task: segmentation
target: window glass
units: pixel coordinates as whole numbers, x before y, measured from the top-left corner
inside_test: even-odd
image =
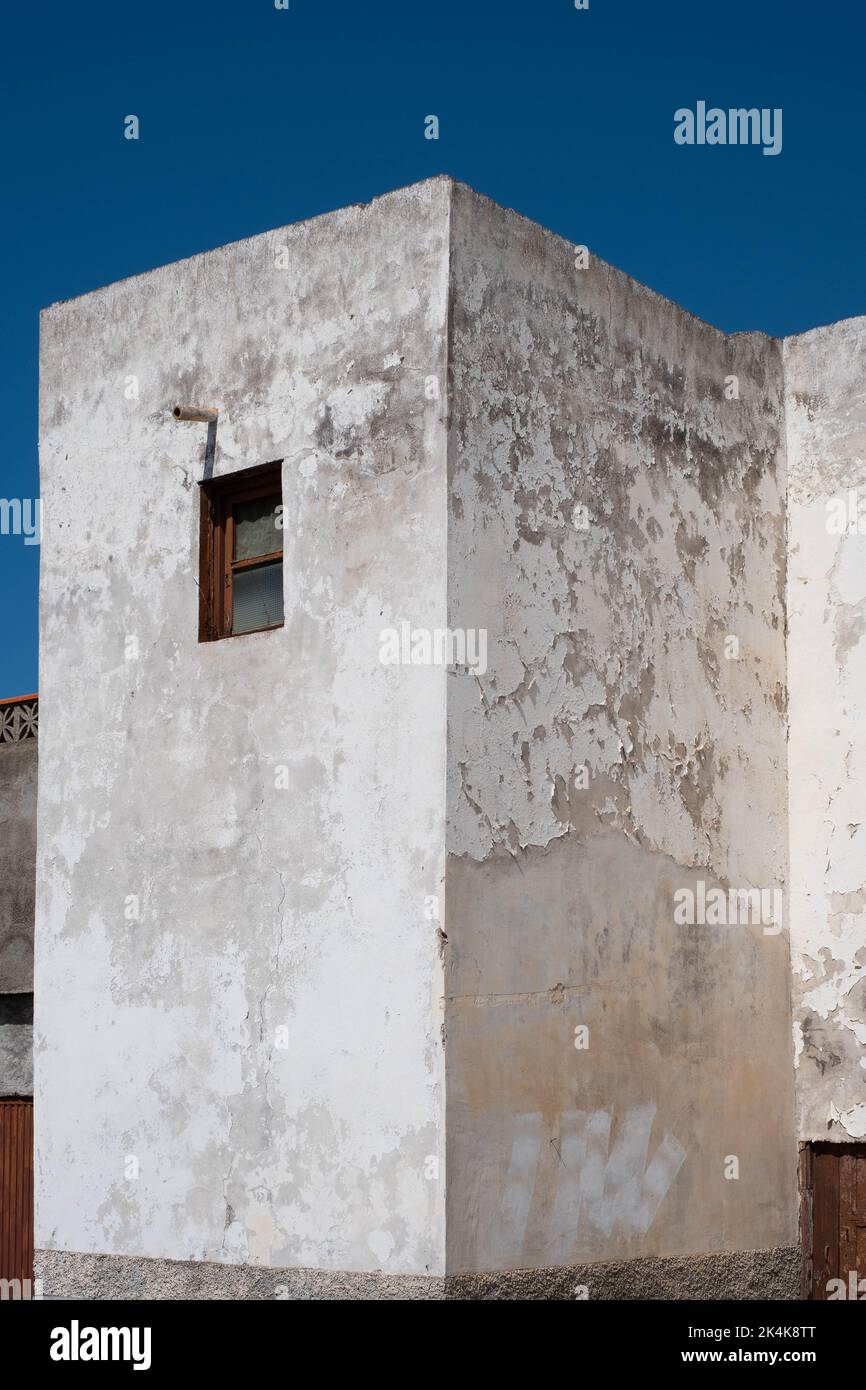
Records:
[[[268,564],[235,571],[233,579],[233,610],[232,633],[239,634],[283,623],[284,619],[283,600],[283,561],[276,561]]]
[[[254,499],[236,504],[233,510],[234,518],[234,560],[248,559],[282,550],[282,530],[278,528],[276,512],[280,502],[280,494]]]

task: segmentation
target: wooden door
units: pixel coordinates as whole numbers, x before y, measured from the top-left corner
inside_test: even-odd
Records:
[[[866,1299],[866,1144],[815,1143],[803,1147],[801,1172],[803,1253],[804,1257],[804,1297],[814,1300],[849,1298]]]
[[[33,1207],[33,1100],[9,1099],[0,1101],[0,1280],[32,1281],[34,1232]]]

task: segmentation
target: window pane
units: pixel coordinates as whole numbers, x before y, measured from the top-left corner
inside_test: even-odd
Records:
[[[240,503],[233,508],[234,524],[234,560],[249,559],[283,549],[282,530],[277,527],[276,510],[280,503],[280,493]]]
[[[282,623],[284,618],[283,599],[283,561],[276,561],[269,564],[235,572],[233,576],[233,634],[248,632]]]

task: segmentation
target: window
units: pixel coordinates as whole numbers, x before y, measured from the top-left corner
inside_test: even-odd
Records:
[[[0,1026],[33,1025],[33,993],[0,993]]]
[[[206,641],[276,628],[283,625],[283,555],[281,461],[201,483],[200,641]]]

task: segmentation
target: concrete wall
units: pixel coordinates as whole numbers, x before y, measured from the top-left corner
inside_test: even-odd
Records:
[[[860,317],[785,340],[789,490],[788,660],[790,692],[790,852],[792,865],[791,934],[793,962],[798,1125],[800,1139],[851,1141],[866,1138],[866,768],[866,429],[866,320]]]
[[[32,1048],[32,1026],[29,1020],[29,998],[33,990],[34,910],[36,872],[37,741],[31,738],[20,742],[0,742],[0,1097],[31,1096],[33,1087]]]
[[[792,1246],[797,1238],[788,940],[757,925],[674,926],[674,892],[686,886],[786,889],[783,395],[781,346],[758,334],[726,337],[595,259],[581,271],[567,242],[459,187],[453,205],[449,470],[449,622],[489,630],[487,674],[452,676],[448,688],[447,1036],[448,1266],[454,1272]],[[575,503],[588,508],[588,530],[574,524]],[[725,381],[735,375],[739,398],[725,398]],[[725,1178],[731,1156],[739,1160],[739,1180]]]
[[[0,1098],[19,1097],[31,1097],[33,1092],[33,1051],[32,996],[22,994],[0,996]]]
[[[15,743],[0,743],[0,994],[33,992],[34,911],[36,866],[37,740],[29,739]]]
[[[442,971],[436,922],[424,918],[425,897],[439,892],[444,871],[444,672],[379,664],[379,630],[407,618],[441,627],[446,603],[445,424],[448,183],[437,181],[196,257],[49,309],[42,316],[41,463],[46,525],[41,577],[42,723],[36,1018],[37,1245],[53,1250],[330,1269],[438,1274],[444,1267]],[[169,418],[176,400],[219,404],[216,475],[283,458],[286,627],[212,644],[198,644],[198,494],[205,430]],[[289,767],[290,790],[275,789],[279,767]]]

